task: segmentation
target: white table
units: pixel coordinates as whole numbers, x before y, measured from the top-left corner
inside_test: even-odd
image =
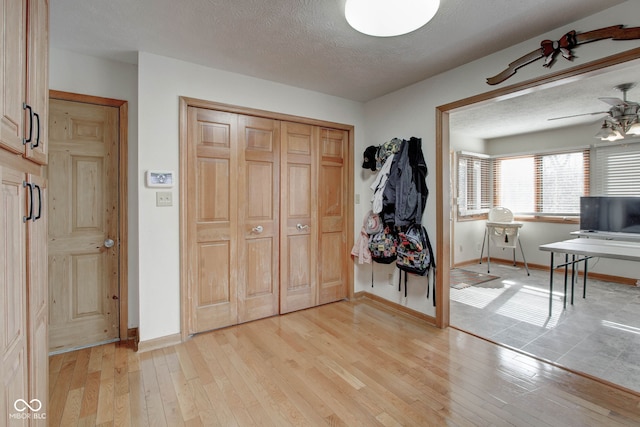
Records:
[[[609,240],[584,238],[580,238],[540,245],[539,250],[551,252],[550,265],[550,283],[549,306],[549,317],[552,313],[553,275],[554,268],[565,267],[564,295],[564,305],[566,309],[567,291],[567,270],[569,265],[571,265],[572,283],[571,302],[573,305],[573,287],[575,275],[575,265],[584,262],[584,279],[583,298],[586,298],[587,268],[587,262],[589,258],[598,257],[634,261],[640,261],[640,242]],[[565,253],[565,262],[554,267],[554,253]],[[569,255],[572,255],[572,261],[567,260]]]

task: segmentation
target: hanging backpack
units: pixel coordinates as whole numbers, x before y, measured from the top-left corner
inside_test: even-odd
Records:
[[[421,224],[412,224],[404,231],[398,232],[398,240],[396,266],[403,271],[419,275],[423,275],[427,274],[432,264],[433,258],[433,253],[426,230]]]
[[[369,242],[369,248],[373,261],[384,264],[390,264],[396,261],[397,253],[397,237],[388,226],[385,226],[383,230],[375,234],[371,235]]]
[[[422,276],[427,276],[427,298],[429,298],[429,272],[433,267],[433,305],[436,306],[435,280],[436,270],[435,259],[428,235],[425,228],[419,224],[412,224],[404,231],[398,233],[398,241],[396,265],[400,270],[400,275],[398,285],[401,292],[401,286],[402,272],[405,272],[405,297],[407,297],[407,273],[411,273]]]

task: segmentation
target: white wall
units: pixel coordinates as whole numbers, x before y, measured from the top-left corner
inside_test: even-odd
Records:
[[[129,231],[128,242],[128,285],[129,291],[128,328],[136,327],[139,323],[138,310],[138,230],[137,141],[138,137],[137,102],[137,65],[104,60],[59,49],[51,48],[49,57],[50,61],[49,77],[50,81],[50,89],[62,91],[128,101],[128,162],[128,227]]]
[[[441,189],[435,188],[435,110],[437,106],[490,91],[496,88],[486,84],[485,79],[502,71],[510,62],[539,47],[541,39],[556,40],[570,30],[584,32],[613,25],[637,26],[637,21],[632,18],[640,16],[640,1],[629,1],[622,4],[512,47],[369,102],[365,106],[366,139],[381,141],[394,137],[408,137],[414,135],[423,139],[423,148],[429,171],[427,183],[431,191],[423,221],[432,239],[436,237],[436,192],[442,192],[445,203],[449,200],[450,189],[448,185]],[[542,59],[522,68],[501,87],[538,77],[640,46],[640,40],[624,41],[603,40],[575,48],[576,60],[571,62],[560,57],[551,69],[542,68]],[[431,315],[435,313],[433,306],[425,297],[425,288],[421,278],[410,281],[410,295],[407,299],[390,286],[377,286],[372,289],[367,267],[356,266],[355,291],[369,290],[382,297]],[[393,271],[393,267],[377,265],[377,277],[384,277]],[[360,185],[356,185],[356,190],[366,194],[365,187],[371,177],[363,176]]]
[[[179,171],[179,125],[178,121],[179,97],[183,96],[347,124],[355,125],[356,168],[365,144],[363,137],[363,104],[267,81],[212,69],[147,53],[140,53],[138,64],[139,133],[138,174],[140,227],[139,233],[140,303],[140,338],[144,341],[180,332],[180,301],[179,284],[180,274],[179,251],[179,203],[169,208],[159,208],[155,206],[155,191],[144,187],[144,172],[149,169],[158,169]],[[179,185],[172,189],[174,201],[179,201]]]
[[[563,128],[545,131],[535,132],[515,136],[490,139],[486,141],[486,154],[493,155],[511,155],[523,153],[540,152],[547,150],[581,147],[586,147],[597,142],[593,137],[600,128],[601,123],[597,123]]]

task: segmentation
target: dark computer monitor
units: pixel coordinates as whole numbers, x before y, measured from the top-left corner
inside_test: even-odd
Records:
[[[596,196],[580,197],[580,230],[611,232],[636,233],[640,233],[640,197]]]

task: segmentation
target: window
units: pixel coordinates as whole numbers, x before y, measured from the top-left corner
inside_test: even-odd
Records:
[[[591,179],[591,195],[626,196],[636,196],[640,195],[640,143],[633,143],[629,144],[624,144],[603,146],[592,149],[592,155],[593,173]]]
[[[566,216],[579,215],[580,203],[580,197],[589,194],[588,178],[589,174],[589,156],[588,151],[577,151],[561,153],[528,155],[524,156],[494,159],[494,205],[506,207],[519,214],[542,216]]]
[[[534,157],[522,157],[518,158],[496,159],[494,173],[497,181],[495,186],[496,192],[496,206],[501,206],[506,207],[515,213],[534,212],[535,208],[535,168]]]
[[[458,212],[460,216],[471,216],[485,213],[491,208],[491,195],[490,182],[491,160],[486,156],[464,153],[458,153]]]

